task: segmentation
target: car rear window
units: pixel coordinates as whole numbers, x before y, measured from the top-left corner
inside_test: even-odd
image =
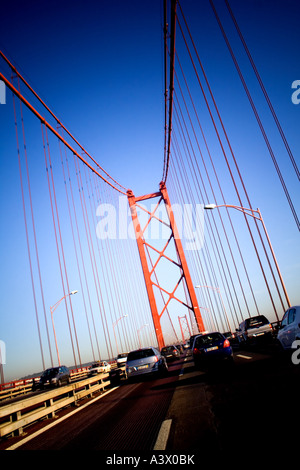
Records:
[[[48,369],[44,371],[42,375],[45,377],[46,376],[51,376],[55,375],[59,372],[59,368],[51,368],[53,369]]]
[[[176,348],[173,346],[168,346],[166,347],[165,347],[161,350],[164,352],[171,352]]]
[[[222,335],[219,333],[213,333],[211,334],[203,335],[196,338],[195,343],[195,347],[204,347],[215,342],[219,341],[223,339]]]
[[[246,325],[248,329],[260,327],[261,326],[269,323],[269,322],[265,316],[258,316],[246,320]]]
[[[130,361],[145,358],[150,357],[155,355],[153,350],[151,349],[145,349],[143,350],[138,350],[130,352],[127,358],[127,361]]]

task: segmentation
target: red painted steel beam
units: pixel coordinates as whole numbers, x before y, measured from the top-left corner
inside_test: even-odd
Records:
[[[166,310],[171,300],[174,299],[193,312],[199,332],[205,330],[201,314],[184,252],[180,237],[178,232],[165,183],[161,181],[160,188],[160,192],[136,198],[130,189],[127,193],[135,233],[147,291],[155,330],[159,347],[163,347],[164,341],[160,321],[163,314]],[[137,215],[137,201],[150,199],[154,197],[159,197],[161,202],[165,204],[168,217],[171,235],[161,252],[144,240],[144,229],[142,228]],[[155,273],[155,269],[159,261],[163,257],[174,264],[180,269],[180,279],[175,285],[173,291],[169,292],[162,288],[159,284],[152,281],[151,276]],[[190,306],[175,296],[176,290],[184,278],[190,302]],[[157,306],[153,288],[155,287],[169,296],[161,312],[159,312]],[[171,239],[173,239],[178,257],[178,262],[175,262],[164,254],[164,252]],[[149,269],[146,251],[149,247],[159,254],[158,260],[150,271]],[[154,212],[145,211],[149,214],[150,219],[154,217]],[[166,223],[158,219],[162,223]],[[148,227],[149,221],[146,224]]]
[[[163,197],[168,214],[171,226],[172,231],[174,235],[174,241],[181,264],[188,291],[189,296],[191,301],[191,308],[194,314],[198,328],[200,332],[205,330],[195,291],[190,274],[184,252],[182,244],[176,224],[170,201],[165,183],[161,181],[160,186],[161,193]]]
[[[145,247],[145,243],[142,232],[140,223],[138,219],[136,207],[136,199],[133,193],[130,190],[127,192],[129,205],[130,206],[132,219],[137,241],[138,249],[142,266],[145,282],[147,292],[151,311],[153,320],[154,327],[157,339],[159,350],[165,345],[160,322],[160,318],[158,312],[154,293],[146,256]]]

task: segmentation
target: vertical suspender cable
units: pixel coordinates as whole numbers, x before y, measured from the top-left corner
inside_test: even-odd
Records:
[[[21,166],[21,162],[19,142],[17,120],[15,100],[15,96],[13,92],[13,104],[14,112],[15,126],[17,146],[19,169],[21,188],[23,211],[25,227],[27,246],[29,262],[31,279],[33,294],[37,326],[39,341],[40,346],[43,369],[45,369],[45,364],[44,355],[41,337],[40,326],[39,322],[37,304],[33,273],[30,246],[29,241],[29,237],[27,219],[25,203],[23,180]]]
[[[26,168],[27,180],[28,191],[30,206],[31,216],[32,222],[32,226],[34,241],[36,256],[37,266],[40,285],[42,303],[43,307],[45,324],[49,350],[51,364],[53,367],[53,361],[49,333],[45,304],[44,293],[43,289],[41,272],[37,242],[35,223],[34,216],[32,199],[31,188],[28,163],[27,148],[25,138],[25,129],[24,124],[22,103],[20,99],[19,101],[20,105],[20,109],[22,128],[24,147],[24,152]],[[18,88],[20,93],[20,88],[19,77],[18,80]]]
[[[296,211],[285,183],[284,179],[281,172],[277,161],[267,135],[256,108],[242,73],[225,32],[212,0],[209,1],[211,5],[217,21],[224,38],[225,42],[227,46],[243,86],[253,111],[262,134],[268,149],[271,157],[279,178],[282,186],[290,207],[292,213],[296,222],[299,231],[300,229],[300,222],[296,213]]]
[[[201,61],[184,16],[181,7],[180,8],[181,12],[187,29],[200,66],[217,114],[233,159],[241,183],[250,208],[252,208],[252,206],[242,177],[234,154],[226,131],[217,106],[210,86],[204,70]],[[222,142],[206,96],[198,73],[181,26],[179,20],[178,23],[191,60],[204,98],[216,133],[232,180],[240,205],[243,206],[240,194],[235,180]],[[257,248],[246,214],[243,215],[251,238],[262,273],[269,295],[277,320],[278,318],[277,311],[271,291]],[[260,231],[256,219],[255,222],[258,231]]]
[[[251,64],[260,86],[267,102],[274,119],[279,132],[281,136],[295,171],[299,180],[300,178],[300,173],[292,152],[290,148],[284,133],[278,119],[269,97],[262,81],[249,50],[231,8],[227,0],[224,0],[234,24],[247,55]]]

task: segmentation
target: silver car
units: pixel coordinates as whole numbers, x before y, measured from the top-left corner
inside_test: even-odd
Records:
[[[166,359],[162,356],[158,349],[151,347],[140,349],[129,352],[127,359],[126,368],[127,376],[129,379],[139,375],[150,374],[155,374],[166,373],[168,370]]]
[[[287,350],[296,349],[298,345],[297,341],[300,341],[300,306],[291,306],[285,313],[282,319],[278,333],[277,339],[282,347],[283,349]]]
[[[258,341],[264,339],[272,339],[274,335],[274,332],[271,324],[267,318],[263,315],[251,317],[245,320],[240,324],[238,329],[236,330],[238,339],[240,343],[245,344],[254,344]]]

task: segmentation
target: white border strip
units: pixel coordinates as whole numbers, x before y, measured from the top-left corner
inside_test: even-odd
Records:
[[[120,387],[114,387],[106,392],[78,408],[64,416],[60,418],[59,418],[55,421],[29,436],[23,439],[17,443],[11,446],[4,450],[14,450],[34,438],[53,427],[65,420],[69,418],[69,417],[82,410],[88,406],[92,404],[106,395],[110,393]]]
[[[254,358],[252,357],[240,354],[236,354],[236,356],[241,358],[248,359],[249,360]]]
[[[153,450],[165,450],[166,448],[167,443],[170,431],[172,420],[173,419],[168,419],[164,421],[163,421]]]

